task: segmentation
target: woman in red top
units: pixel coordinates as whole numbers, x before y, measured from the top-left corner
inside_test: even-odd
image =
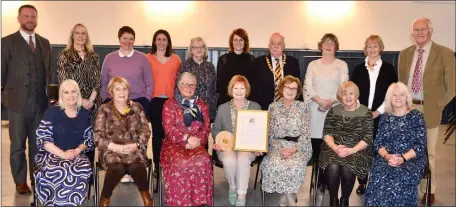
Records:
[[[163,172],[165,184],[165,201],[168,206],[199,206],[212,205],[212,196],[213,180],[212,161],[206,147],[208,143],[208,137],[210,130],[210,119],[207,104],[201,99],[194,95],[197,84],[196,77],[192,73],[186,72],[181,74],[177,82],[177,89],[174,98],[171,98],[165,102],[163,109],[163,125],[165,133],[165,137],[162,148],[160,162]]]

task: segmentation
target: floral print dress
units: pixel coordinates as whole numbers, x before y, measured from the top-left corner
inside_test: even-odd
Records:
[[[263,174],[262,187],[265,192],[271,193],[276,192],[282,194],[298,193],[300,187],[304,182],[307,163],[310,159],[312,154],[312,150],[310,142],[310,120],[309,109],[307,105],[300,101],[296,101],[288,110],[283,103],[283,99],[272,103],[269,107],[270,124],[269,137],[269,149],[267,154],[261,164],[261,169]],[[280,149],[285,148],[291,148],[293,147],[298,149],[292,156],[287,159],[282,158],[280,154]],[[287,137],[285,136],[299,137],[297,142],[289,141],[280,138]]]
[[[166,101],[163,108],[163,124],[165,136],[160,157],[160,163],[164,177],[165,189],[165,201],[168,206],[197,206],[205,204],[212,206],[213,171],[212,164],[212,159],[208,153],[207,147],[210,128],[210,121],[208,107],[202,99],[197,99],[195,103],[203,114],[203,123],[198,121],[193,121],[189,127],[185,126],[183,118],[184,109],[174,97]],[[186,140],[185,133],[202,139],[200,146],[193,149],[186,149]]]

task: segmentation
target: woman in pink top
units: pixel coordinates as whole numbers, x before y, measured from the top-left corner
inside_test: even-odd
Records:
[[[150,63],[152,69],[154,88],[150,105],[150,116],[152,127],[153,141],[153,158],[155,170],[153,171],[156,178],[158,170],[159,163],[159,158],[163,139],[165,134],[162,125],[162,109],[166,100],[173,97],[176,77],[178,71],[181,63],[179,56],[173,54],[171,38],[168,32],[161,29],[156,31],[153,37],[151,52],[146,55]]]

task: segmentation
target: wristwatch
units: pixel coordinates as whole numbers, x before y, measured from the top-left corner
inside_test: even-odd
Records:
[[[140,145],[139,142],[136,142],[137,148],[140,149]]]
[[[404,161],[404,163],[408,161],[406,159],[401,153],[401,156]]]

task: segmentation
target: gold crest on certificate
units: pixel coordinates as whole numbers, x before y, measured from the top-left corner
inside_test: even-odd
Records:
[[[268,142],[269,122],[268,111],[258,110],[238,110],[236,116],[236,120],[234,132],[234,150],[240,151],[261,152],[268,152]]]

